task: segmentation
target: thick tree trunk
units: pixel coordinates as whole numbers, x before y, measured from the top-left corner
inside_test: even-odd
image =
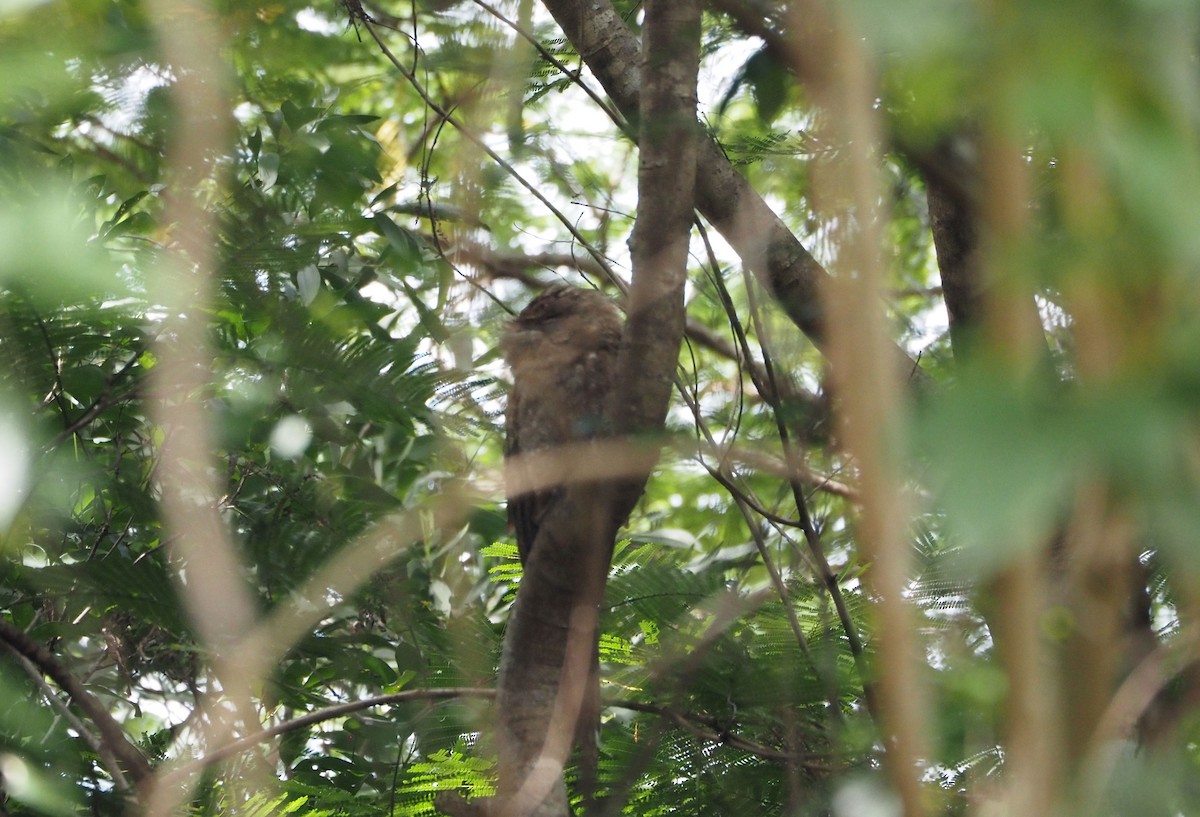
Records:
[[[823,316],[817,292],[828,274],[727,159],[720,146],[695,125],[701,133],[697,150],[696,205],[704,216],[724,237],[780,303],[786,314],[818,347],[824,347],[826,340]],[[638,69],[639,52],[637,39],[608,0],[542,0],[544,4],[623,114],[636,121],[641,90]],[[913,359],[898,346],[892,346],[889,352],[905,381],[924,386],[930,381]]]
[[[970,338],[982,326],[984,309],[981,272],[978,204],[966,192],[979,186],[975,184],[956,183],[940,174],[926,171],[925,177],[931,232],[936,252],[954,351],[960,358],[971,342]],[[940,168],[956,168],[964,175],[974,175],[974,169],[961,162],[942,161],[936,156],[932,164]]]
[[[695,173],[695,114],[700,22],[699,0],[647,0],[644,53],[652,55],[645,68],[640,123],[639,214],[632,241],[633,281],[618,363],[618,377],[604,414],[608,433],[629,443],[624,460],[628,467],[619,480],[573,484],[541,522],[506,633],[497,692],[500,765],[499,814],[559,817],[570,812],[562,772],[577,730],[580,711],[599,713],[595,664],[598,615],[617,530],[631,512],[657,459],[657,443],[637,441],[663,429],[685,326],[684,292]]]

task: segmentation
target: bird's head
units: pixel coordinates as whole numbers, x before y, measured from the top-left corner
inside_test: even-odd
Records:
[[[621,328],[621,318],[617,309],[607,297],[598,291],[559,283],[546,289],[531,301],[507,327],[501,343],[506,360],[514,367],[521,365],[529,358],[555,352],[560,353],[571,347],[587,349],[619,340]]]

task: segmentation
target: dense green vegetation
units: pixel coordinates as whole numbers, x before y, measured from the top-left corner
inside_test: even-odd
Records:
[[[526,1],[366,3],[0,0],[0,791],[0,814],[430,814],[441,790],[482,798],[495,792],[491,699],[507,617],[523,575],[505,521],[501,469],[506,372],[496,345],[506,321],[541,287],[559,281],[604,288],[629,279],[638,154],[627,120],[546,8]],[[1199,8],[1183,0],[715,2],[705,4],[699,112],[706,134],[812,256],[813,280],[879,283],[798,303],[761,224],[756,260],[706,211],[693,232],[685,341],[661,461],[616,550],[600,620],[604,702],[597,814],[1200,814],[1196,536],[1200,528],[1200,144]],[[879,377],[844,350],[857,338],[873,358],[913,362],[866,412]],[[619,19],[637,31],[641,4],[618,0]],[[842,195],[867,177],[870,207]]]

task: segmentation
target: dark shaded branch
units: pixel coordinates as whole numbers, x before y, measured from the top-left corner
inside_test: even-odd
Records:
[[[14,655],[40,692],[50,704],[93,752],[100,758],[103,765],[109,770],[115,789],[124,793],[129,791],[130,785],[120,763],[104,743],[95,733],[60,696],[46,680],[45,674],[28,659],[14,651]]]
[[[750,492],[742,490],[725,470],[727,457],[721,456],[716,467],[702,460],[702,465],[717,482],[727,489],[744,518],[765,567],[789,617],[789,622],[801,652],[811,659],[807,641],[792,605],[788,603],[789,595],[781,575],[770,558],[763,536],[751,516],[751,510],[780,523],[804,527],[804,523],[808,522],[806,532],[812,528],[806,510],[802,507],[802,520],[796,523],[779,518],[763,509],[753,498]],[[833,679],[828,677],[815,662],[811,662],[827,693],[831,716],[839,722],[843,719]],[[698,430],[715,450],[720,448],[705,425],[698,406],[692,395],[684,389],[679,390],[693,413]],[[836,582],[830,583],[823,574],[822,579],[831,593],[835,593],[835,602],[840,596],[840,587]],[[822,560],[824,573],[832,575],[828,565]],[[745,335],[739,332],[739,339],[745,344]],[[794,475],[790,480],[795,485]]]
[[[115,394],[115,387],[137,364],[141,356],[141,348],[135,348],[131,353],[130,359],[118,370],[108,375],[101,393],[89,404],[79,416],[67,424],[65,428],[57,434],[47,448],[53,449],[86,427],[102,413],[116,403],[133,398],[136,393],[136,385],[125,393]]]
[[[819,290],[828,274],[730,162],[716,142],[705,135],[700,137],[697,159],[696,204],[707,220],[714,225],[740,256],[744,265],[756,273],[790,318],[818,347],[826,348],[824,317],[818,300]],[[635,117],[641,93],[638,68],[640,56],[637,40],[609,0],[542,0],[625,117]],[[905,381],[924,387],[931,381],[905,351],[894,345],[887,352]]]
[[[495,690],[485,688],[462,687],[411,690],[366,698],[322,708],[265,729],[219,747],[177,771],[176,774],[190,774],[245,751],[250,748],[303,728],[379,706],[408,703],[415,701],[437,701],[464,698],[494,698]]]
[[[808,506],[803,487],[795,475],[802,466],[802,457],[785,421],[781,405],[777,401],[772,406],[778,436],[780,440],[789,477],[788,482],[812,563],[832,600],[863,684],[864,697],[869,713],[878,721],[879,715],[875,686],[867,665],[864,646],[837,576],[831,568]],[[770,381],[775,384],[777,375],[772,359],[769,337],[756,305],[751,303],[751,317],[755,324],[763,351],[764,368]]]
[[[58,685],[94,724],[105,747],[137,784],[144,781],[151,775],[151,768],[145,757],[127,738],[123,730],[104,705],[43,645],[37,642],[6,619],[0,618],[0,639],[14,651],[29,661]],[[120,775],[120,769],[113,769],[114,775]]]
[[[531,274],[531,270],[553,268],[569,268],[590,276],[605,278],[604,270],[588,255],[571,252],[545,252],[529,253],[495,250],[479,242],[463,241],[445,249],[445,255],[452,263],[473,265],[494,277],[518,280],[533,289],[544,288],[544,284]],[[686,322],[686,337],[695,344],[728,359],[735,360],[748,371],[755,386],[769,402],[773,402],[774,386],[767,377],[761,363],[741,353],[731,342],[714,330],[696,320],[688,318]],[[788,401],[803,406],[802,414],[810,415],[824,413],[825,409],[818,397],[789,381],[781,384]]]
[[[726,727],[715,717],[680,711],[673,708],[638,702],[613,703],[614,707],[656,715],[669,721],[697,738],[717,744],[725,745],[743,752],[769,760],[787,762],[796,762],[810,772],[827,773],[836,770],[832,764],[813,762],[807,754],[799,755],[777,749],[746,739]]]
[[[500,784],[503,815],[564,815],[568,809],[562,771],[579,718],[595,678],[598,607],[602,598],[616,532],[633,507],[658,456],[658,444],[644,443],[634,451],[632,472],[618,481],[571,486],[541,522],[506,634],[497,693],[500,722]],[[639,206],[631,244],[633,271],[626,322],[617,363],[617,382],[604,410],[605,428],[613,435],[641,440],[661,432],[666,416],[685,325],[684,290],[695,175],[695,117],[700,21],[698,0],[651,0],[646,4],[645,51],[650,56],[642,80],[641,110],[629,118],[640,121]]]
[[[959,359],[970,344],[970,337],[979,330],[983,322],[985,310],[980,241],[980,216],[978,202],[966,192],[968,188],[961,183],[962,178],[977,179],[978,169],[963,161],[962,173],[957,183],[946,178],[945,174],[922,168],[925,177],[931,232],[936,252],[954,351]],[[953,145],[962,140],[955,140],[938,148],[938,153],[950,153]],[[942,167],[945,163],[932,158],[923,164],[929,168]]]
[[[832,70],[821,63],[816,54],[793,46],[790,39],[781,32],[785,25],[777,16],[779,8],[761,0],[709,0],[709,6],[727,15],[738,29],[750,36],[760,38],[778,64],[793,69],[803,82],[820,82],[823,75]],[[827,28],[819,31],[805,32],[801,37],[827,38],[831,33]],[[811,25],[817,22],[810,17],[807,22]]]
[[[802,474],[809,473],[789,432],[780,398],[790,380],[782,377],[772,363],[770,336],[753,299],[754,288],[748,279],[745,288],[751,299],[751,318],[755,325],[763,355],[761,374],[762,380],[754,379],[755,385],[771,406],[785,461],[779,474],[791,487],[799,518],[796,523],[784,522],[801,528],[808,546],[811,563],[833,601],[860,674],[869,709],[875,715],[873,684],[866,669],[864,648],[837,576],[831,568],[812,519],[801,483]],[[749,339],[733,308],[732,300],[719,276],[714,276],[720,298],[727,311],[743,356],[750,357]],[[731,493],[744,513],[743,502],[769,518],[773,517],[759,508],[721,472],[706,465],[709,473]],[[840,719],[841,712],[832,680],[823,678],[834,716]],[[857,498],[857,493],[842,485],[846,490],[840,494],[849,498]],[[759,549],[769,570],[773,570],[761,545]],[[692,407],[699,422],[698,407]]]

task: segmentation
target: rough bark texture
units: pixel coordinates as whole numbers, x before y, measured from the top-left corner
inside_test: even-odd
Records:
[[[702,134],[697,147],[696,205],[770,291],[793,322],[821,348],[827,339],[817,291],[828,274],[727,159],[718,143]],[[542,0],[545,5],[622,113],[632,120],[639,111],[638,45],[636,38],[608,0]],[[892,346],[888,351],[905,380],[927,386],[928,378],[901,348]]]
[[[639,152],[638,213],[630,243],[634,281],[629,296],[629,320],[618,368],[620,381],[627,386],[609,408],[616,433],[634,436],[661,429],[666,415],[685,326],[684,292],[696,177],[696,75],[699,56],[700,17],[698,0],[652,0],[646,4],[643,52],[645,59],[639,117]],[[642,489],[639,483],[623,501],[631,509]]]
[[[549,288],[533,300],[510,325],[501,343],[514,379],[506,410],[506,491],[509,521],[515,535],[522,564],[528,569],[543,521],[564,496],[572,480],[596,481],[595,468],[603,453],[591,443],[602,431],[606,406],[613,388],[623,327],[618,310],[601,292],[562,285]],[[593,789],[598,756],[596,733],[600,714],[597,632],[588,635],[592,653],[575,728],[575,743],[580,747],[580,789],[589,797]],[[547,456],[558,466],[553,473],[545,467]]]
[[[564,815],[570,812],[562,772],[588,694],[590,670],[594,664],[599,610],[617,530],[634,506],[657,458],[657,446],[633,447],[621,480],[600,483],[586,481],[589,463],[580,461],[577,477],[554,501],[538,508],[539,520],[526,562],[524,579],[508,623],[497,690],[500,795],[494,811],[503,815]],[[631,439],[663,428],[685,323],[683,298],[695,168],[695,94],[700,16],[698,0],[649,0],[646,5],[646,53],[655,55],[644,73],[639,186],[639,214],[632,241],[633,281],[617,365],[618,377],[603,415],[606,433]],[[630,63],[631,98],[637,100],[639,76]],[[636,60],[638,47],[618,18],[614,18],[630,40],[630,58]],[[597,14],[615,14],[609,5]]]
[[[955,161],[948,144],[937,152],[946,160],[930,162],[933,167],[958,167],[960,183],[934,172],[924,171],[932,235],[936,251],[954,350],[961,354],[970,343],[970,337],[982,324],[984,311],[981,273],[978,205],[967,191],[977,188],[977,184],[962,184],[961,180],[977,175],[973,167],[961,159]]]
[[[565,485],[558,479],[546,480],[531,455],[542,452],[552,455],[567,445],[594,439],[601,431],[605,405],[612,390],[623,325],[618,311],[602,293],[560,284],[541,292],[508,327],[501,344],[514,380],[506,408],[506,491],[509,523],[513,529],[522,563],[528,563],[543,518],[564,495]]]

